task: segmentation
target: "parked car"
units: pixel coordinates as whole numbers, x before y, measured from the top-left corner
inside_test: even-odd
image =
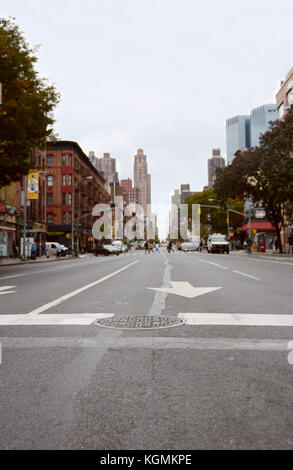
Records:
[[[94,251],[95,256],[102,255],[107,256],[113,254],[119,255],[120,253],[120,249],[110,244],[109,245],[97,246]]]
[[[229,254],[230,249],[229,246],[229,241],[227,241],[226,236],[222,234],[214,234],[210,236],[209,236],[207,244],[207,249],[209,253],[225,253]]]

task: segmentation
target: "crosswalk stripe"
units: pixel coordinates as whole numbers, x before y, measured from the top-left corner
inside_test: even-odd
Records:
[[[185,320],[187,325],[217,325],[240,326],[293,326],[293,315],[287,314],[288,315],[276,314],[256,314],[222,313],[178,313],[178,318]]]
[[[109,313],[84,313],[80,314],[44,314],[33,316],[29,316],[24,314],[14,315],[0,315],[0,325],[2,326],[23,325],[21,326],[32,325],[89,325],[93,324],[96,320],[113,316],[115,314]]]

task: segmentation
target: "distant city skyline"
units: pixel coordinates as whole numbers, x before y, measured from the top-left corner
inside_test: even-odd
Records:
[[[50,4],[30,1],[2,0],[1,5],[1,17],[14,17],[31,47],[41,44],[36,67],[40,74],[55,83],[62,97],[55,114],[56,120],[55,129],[60,139],[77,141],[86,154],[93,149],[97,156],[109,151],[117,160],[117,169],[120,178],[132,177],[133,155],[140,146],[146,151],[152,176],[152,206],[157,209],[161,237],[168,233],[168,212],[172,190],[188,179],[193,190],[198,191],[206,184],[206,162],[212,148],[220,147],[225,157],[225,121],[230,117],[247,113],[265,103],[274,103],[280,83],[292,65],[292,55],[289,46],[293,41],[292,19],[293,5],[291,0],[280,0],[278,9],[273,0],[248,0],[244,3],[227,0],[200,3],[195,0],[185,0],[184,7],[176,0],[137,2],[130,0],[115,2],[106,0],[62,1],[52,0]],[[238,33],[249,24],[249,34]],[[277,39],[270,31],[282,31]],[[66,40],[64,40],[64,25],[66,25]]]

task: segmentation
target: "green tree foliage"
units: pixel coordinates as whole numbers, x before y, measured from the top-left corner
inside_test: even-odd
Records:
[[[266,211],[267,217],[271,222],[275,228],[279,242],[280,252],[282,252],[282,246],[280,234],[286,218],[292,217],[293,211],[293,108],[291,108],[283,121],[276,121],[271,124],[271,130],[262,135],[260,141],[260,145],[236,156],[232,163],[228,167],[217,170],[217,177],[215,185],[215,191],[219,199],[226,201],[228,197],[244,197],[251,198],[254,203],[262,205]]]
[[[201,237],[206,239],[209,233],[218,233],[227,234],[227,212],[226,203],[224,203],[219,199],[214,191],[212,189],[197,193],[190,197],[186,202],[188,205],[188,215],[190,219],[192,215],[192,204],[197,204],[213,206],[217,206],[221,208],[207,208],[201,207]],[[243,201],[235,199],[228,198],[227,202],[229,208],[237,211],[243,213],[244,206]],[[243,216],[230,212],[229,215],[229,225],[235,229],[240,225],[242,225],[243,220]]]
[[[37,59],[35,50],[30,49],[14,20],[0,18],[0,82],[2,86],[2,106],[0,103],[0,187],[18,179],[31,168],[30,161],[33,147],[44,148],[46,139],[53,139],[53,130],[52,126],[54,121],[52,111],[59,100],[59,96],[54,86],[48,84],[46,80],[40,78],[34,68]]]

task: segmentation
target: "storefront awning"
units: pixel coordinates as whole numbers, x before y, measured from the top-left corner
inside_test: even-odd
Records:
[[[272,222],[264,221],[255,222],[257,221],[252,221],[251,224],[251,230],[264,231],[275,231],[275,227],[270,223]],[[238,230],[241,232],[245,231],[249,231],[249,224],[243,224]]]
[[[0,226],[0,231],[5,232],[12,233],[16,232],[16,229],[12,227],[1,225]]]

